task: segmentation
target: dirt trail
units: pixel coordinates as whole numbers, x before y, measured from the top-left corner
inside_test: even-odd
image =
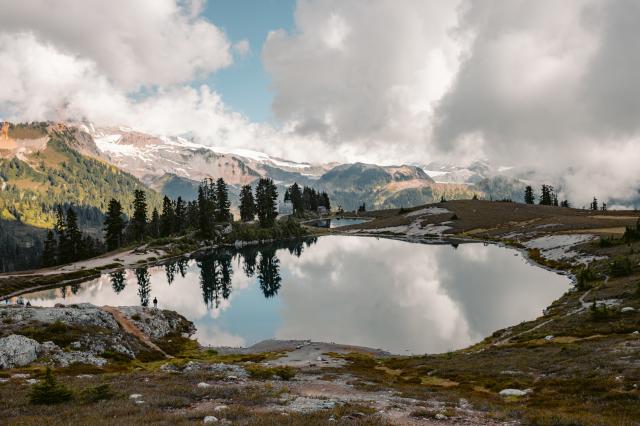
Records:
[[[109,306],[104,306],[100,308],[100,309],[111,314],[125,332],[129,333],[137,338],[146,345],[153,350],[158,351],[164,355],[166,359],[174,358],[166,353],[162,349],[152,342],[148,335],[144,333],[120,312],[117,308]]]

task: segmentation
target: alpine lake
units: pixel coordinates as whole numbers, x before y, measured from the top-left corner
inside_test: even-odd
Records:
[[[137,268],[108,274],[76,285],[30,293],[22,296],[34,306],[52,306],[56,304],[89,303],[100,306],[151,305],[155,297],[159,309],[173,309],[195,323],[197,330],[196,337],[201,344],[213,346],[248,346],[266,339],[305,339],[370,347],[398,354],[438,353],[463,348],[479,341],[496,330],[538,317],[543,309],[569,289],[571,282],[569,278],[532,265],[515,250],[478,243],[459,244],[419,244],[384,238],[353,236],[324,236],[287,243],[219,249],[192,259],[185,258],[158,266]]]

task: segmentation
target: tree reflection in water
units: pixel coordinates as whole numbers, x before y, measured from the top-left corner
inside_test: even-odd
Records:
[[[135,273],[138,285],[138,293],[140,300],[141,306],[147,307],[149,303],[150,296],[151,290],[150,281],[150,277],[147,267],[143,268],[139,268],[135,269]]]
[[[115,293],[118,294],[122,291],[123,291],[126,285],[125,275],[123,271],[116,271],[109,274],[112,287]]]

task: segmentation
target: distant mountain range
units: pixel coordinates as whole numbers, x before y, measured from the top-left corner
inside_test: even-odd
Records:
[[[207,177],[216,178],[221,177],[232,186],[231,192],[236,193],[241,185],[254,183],[261,177],[270,177],[282,188],[295,182],[327,191],[332,198],[334,206],[340,205],[346,210],[352,210],[363,203],[372,208],[393,208],[427,203],[442,198],[469,198],[476,194],[480,197],[491,195],[497,177],[501,177],[495,196],[499,198],[521,197],[522,186],[519,181],[502,175],[487,164],[478,162],[466,167],[462,167],[438,164],[386,166],[360,163],[342,164],[335,163],[321,164],[302,163],[274,157],[264,153],[246,149],[233,149],[203,145],[180,136],[150,135],[126,128],[98,128],[84,124],[77,127],[80,132],[93,138],[94,144],[86,140],[87,147],[84,152],[106,161],[135,176],[151,188],[174,198],[180,196],[189,199],[195,197],[198,182]]]

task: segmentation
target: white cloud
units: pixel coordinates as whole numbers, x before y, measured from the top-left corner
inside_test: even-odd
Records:
[[[241,57],[247,56],[250,52],[251,54],[251,49],[249,41],[245,39],[244,39],[234,43],[233,48],[234,52],[240,56]]]
[[[223,32],[199,15],[202,9],[201,2],[195,1],[177,4],[175,0],[142,0],[86,1],[62,0],[52,4],[45,0],[25,0],[18,2],[4,2],[0,16],[0,32],[9,33],[30,32],[39,40],[55,46],[61,53],[91,61],[115,85],[130,90],[156,85],[164,85],[188,82],[195,77],[207,74],[231,64],[230,44]],[[39,65],[46,68],[46,62]]]

